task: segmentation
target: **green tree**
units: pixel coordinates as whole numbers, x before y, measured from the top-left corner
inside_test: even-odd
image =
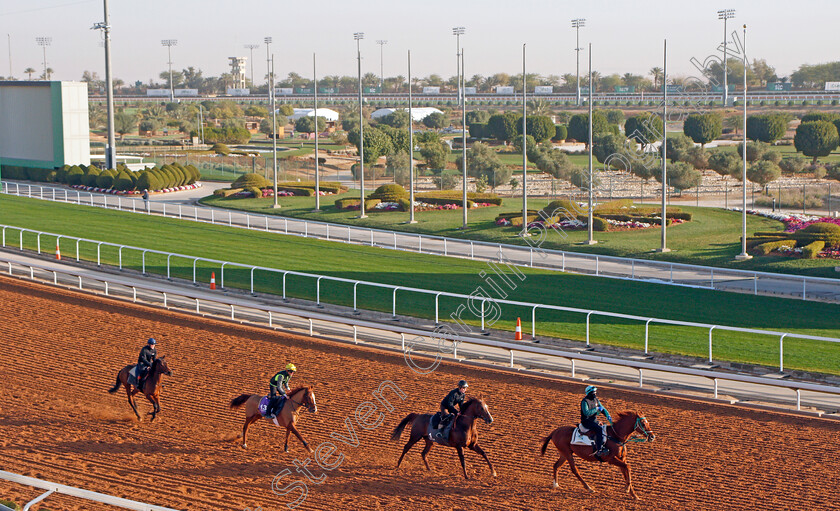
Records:
[[[390,138],[377,128],[370,126],[366,126],[364,130],[364,153],[363,162],[370,164],[374,163],[382,156],[392,152],[391,142]],[[359,129],[354,129],[348,135],[348,139],[350,143],[356,146],[358,151],[360,147]]]
[[[684,123],[684,133],[696,143],[700,143],[702,148],[707,143],[719,138],[722,133],[722,120],[719,114],[715,113],[705,113],[701,114],[690,114],[686,119]]]
[[[600,186],[600,180],[599,173],[593,169],[591,177],[589,171],[590,170],[579,167],[574,167],[571,173],[570,180],[571,184],[585,191],[588,191],[591,183],[592,188],[594,189]]]
[[[568,130],[566,125],[555,125],[555,136],[551,139],[555,141],[560,141],[565,140],[568,136]]]
[[[818,157],[828,156],[832,151],[838,147],[838,131],[836,127],[833,123],[826,121],[812,121],[800,124],[797,129],[794,139],[794,144],[797,150],[807,156],[812,157],[812,164],[816,164]]]
[[[386,173],[394,176],[394,181],[401,186],[406,187],[410,185],[410,162],[408,153],[402,151],[389,154],[386,159]]]
[[[280,128],[288,124],[288,120],[283,116],[277,116],[275,125],[276,129],[275,131],[272,131],[272,120],[269,118],[262,119],[260,122],[259,129],[260,132],[270,137],[272,133],[276,133]]]
[[[615,109],[610,109],[605,112],[605,116],[610,124],[620,125],[625,122],[625,115],[623,111]]]
[[[762,159],[763,155],[770,150],[769,144],[762,142],[747,142],[746,155],[747,162],[751,163]],[[737,152],[739,156],[743,156],[744,152],[744,147],[743,142],[738,144]]]
[[[759,141],[771,144],[783,137],[787,129],[787,121],[785,117],[777,114],[760,114],[747,117],[747,138],[755,141]]]
[[[469,129],[469,136],[476,139],[482,139],[491,137],[488,128],[488,124],[484,123],[480,123],[476,122],[468,125]]]
[[[422,122],[426,127],[434,129],[438,129],[446,127],[448,124],[446,116],[442,113],[437,112],[433,112],[425,117]]]
[[[575,167],[564,152],[559,150],[554,149],[551,145],[541,144],[534,150],[534,163],[538,169],[549,174],[558,179],[569,180]]]
[[[769,183],[778,179],[781,175],[781,171],[780,167],[771,161],[761,160],[749,166],[747,170],[747,179],[752,182],[764,187]]]
[[[488,128],[492,137],[501,141],[511,141],[518,133],[517,125],[521,125],[521,114],[513,112],[509,112],[504,114],[497,114],[491,115],[488,121]]]
[[[448,156],[450,152],[449,146],[444,143],[439,137],[428,137],[425,141],[420,144],[420,154],[426,163],[426,169],[445,169]]]
[[[641,144],[643,152],[647,146],[662,139],[663,131],[663,125],[662,118],[658,115],[650,113],[642,113],[627,119],[625,123],[625,132],[628,138],[632,139]]]
[[[685,157],[685,153],[689,148],[694,147],[692,140],[688,137],[684,135],[676,133],[668,136],[665,146],[665,153],[668,159],[673,162],[680,161]]]
[[[401,129],[407,129],[409,126],[409,113],[405,110],[396,110],[390,114],[380,118],[379,122],[391,127]]]
[[[303,133],[312,133],[316,131],[316,122],[312,116],[302,116],[295,123],[295,131]],[[326,119],[321,116],[317,116],[317,131],[320,133],[326,129]]]
[[[810,111],[803,115],[801,119],[802,123],[808,122],[819,121],[825,121],[832,122],[840,117],[838,114],[827,112],[814,111]]]
[[[287,104],[284,104],[277,107],[278,114],[279,114],[286,117],[292,116],[294,113],[294,109],[291,105]]]
[[[526,135],[526,158],[532,162],[533,151],[537,145],[535,138],[530,135]],[[518,153],[521,153],[523,150],[523,136],[520,134],[513,139],[512,144]]]
[[[475,123],[482,123],[486,124],[489,120],[490,116],[489,112],[482,110],[471,110],[466,113],[466,121],[468,126]]]
[[[261,106],[257,105],[250,105],[245,108],[244,113],[246,116],[266,118],[270,115],[267,109]]]
[[[741,169],[741,165],[742,159],[737,154],[730,151],[716,151],[708,156],[708,166],[717,173],[723,177],[727,177],[737,172]]]
[[[709,168],[708,155],[703,147],[693,146],[695,147],[688,148],[684,154],[682,161],[688,163],[697,169],[705,169]]]
[[[556,130],[555,126],[550,117],[544,116],[538,116],[528,116],[526,120],[526,127],[528,135],[533,137],[537,143],[541,143],[551,139],[555,136]],[[522,133],[522,125],[521,120],[517,124],[517,133],[521,135]]]
[[[119,134],[121,141],[125,134],[133,132],[137,127],[137,119],[134,115],[124,112],[117,112],[114,116],[114,131]]]
[[[594,136],[593,153],[599,163],[604,164],[610,156],[621,153],[625,147],[624,144],[625,139],[621,136],[610,133],[605,133]]]
[[[467,150],[467,172],[468,176],[478,179],[484,177],[489,184],[494,188],[500,185],[505,184],[509,181],[512,175],[512,170],[502,163],[494,149],[490,146],[481,142],[477,142]],[[456,163],[459,169],[463,172],[463,158],[459,155],[456,159]]]
[[[568,136],[576,141],[584,143],[588,148],[589,140],[589,118],[588,114],[576,114],[571,117],[568,126]],[[610,131],[608,120],[604,114],[596,111],[593,115],[592,121],[593,137],[600,134],[605,133]]]
[[[392,127],[388,125],[381,125],[377,128],[390,139],[392,151],[397,153],[402,152],[408,153],[410,151],[409,142],[409,134],[408,129],[401,129]]]
[[[681,192],[682,191],[699,186],[702,182],[703,174],[687,162],[675,162],[667,167],[667,184]],[[657,173],[653,176],[661,183],[661,173]]]

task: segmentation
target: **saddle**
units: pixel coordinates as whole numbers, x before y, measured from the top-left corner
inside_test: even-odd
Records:
[[[137,365],[133,365],[128,372],[127,382],[131,385],[135,387],[139,387],[139,381],[137,373]]]
[[[431,438],[436,443],[447,444],[453,426],[455,422],[455,414],[444,414],[441,412],[437,412],[430,418],[429,430]]]
[[[264,417],[270,414],[274,410],[281,410],[284,402],[286,398],[285,396],[278,396],[273,398],[269,396],[263,396],[260,401],[258,408],[262,416]]]
[[[578,425],[573,432],[571,443],[573,445],[595,446],[595,441],[593,437],[594,431],[586,427],[582,424],[578,424]],[[608,439],[607,430],[605,425],[601,425],[604,440]]]

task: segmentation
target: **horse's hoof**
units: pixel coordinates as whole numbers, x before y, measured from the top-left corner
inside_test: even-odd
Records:
[[[248,448],[247,447],[247,444],[243,443],[242,445],[241,443],[241,448],[244,449]]]
[[[284,447],[284,452],[288,453],[289,451],[288,447],[286,444]]]
[[[552,488],[555,489],[559,487],[558,483],[557,482],[553,482],[552,484]]]
[[[494,470],[492,473],[492,477],[495,477],[493,478],[497,477],[497,472]]]

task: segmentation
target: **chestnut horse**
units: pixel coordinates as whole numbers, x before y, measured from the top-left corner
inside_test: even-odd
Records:
[[[466,447],[482,455],[491,469],[492,476],[496,478],[497,474],[485,451],[478,445],[477,426],[475,419],[479,418],[484,420],[487,424],[492,424],[493,419],[483,398],[470,398],[462,407],[463,412],[457,416],[452,426],[447,445],[456,448],[465,478],[469,479],[466,472],[463,448]],[[392,433],[391,440],[398,441],[405,426],[411,423],[410,437],[404,448],[397,464],[397,470],[406,454],[420,439],[425,440],[425,446],[421,454],[422,459],[427,469],[432,470],[426,458],[434,443],[428,436],[430,423],[433,414],[419,414],[411,413],[402,420]]]
[[[307,410],[313,413],[317,413],[317,407],[314,393],[310,387],[299,387],[287,393],[281,411],[277,415],[277,424],[286,429],[284,452],[288,452],[288,442],[290,433],[294,433],[308,451],[313,452],[296,427],[298,416],[298,409],[302,406],[306,406]],[[245,405],[245,413],[246,417],[242,434],[242,447],[247,448],[246,438],[249,426],[260,418],[264,418],[270,422],[275,420],[263,417],[259,410],[259,404],[263,396],[254,394],[242,394],[230,401],[230,408],[235,409]]]
[[[602,460],[619,468],[623,474],[626,482],[625,492],[629,492],[638,501],[638,497],[632,487],[630,470],[626,460],[626,443],[634,441],[645,441],[638,438],[629,438],[635,433],[639,433],[645,436],[647,441],[653,441],[655,437],[645,417],[636,412],[627,411],[619,414],[617,420],[607,428],[606,446],[609,452]],[[548,444],[551,440],[562,456],[555,463],[553,468],[554,488],[558,488],[557,477],[557,471],[567,460],[571,471],[588,491],[595,492],[582,478],[575,464],[573,453],[587,461],[600,461],[594,456],[592,447],[583,445],[571,445],[572,435],[576,427],[568,426],[561,426],[552,431],[549,435],[542,440],[541,454],[545,455]]]
[[[164,355],[154,361],[145,380],[143,394],[152,403],[153,407],[151,422],[155,420],[156,414],[160,412],[160,395],[162,387],[162,375],[171,376],[172,372],[166,363]],[[117,393],[121,384],[125,388],[129,402],[138,420],[142,421],[135,404],[133,400],[133,396],[142,391],[127,382],[130,371],[135,365],[128,365],[118,372],[115,386],[107,391],[110,393]]]

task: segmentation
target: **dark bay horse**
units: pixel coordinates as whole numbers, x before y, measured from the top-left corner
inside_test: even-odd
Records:
[[[469,479],[466,472],[463,448],[467,447],[483,456],[490,468],[493,477],[498,476],[486,453],[478,444],[477,426],[476,419],[481,418],[488,424],[492,424],[493,419],[483,398],[471,398],[463,406],[463,412],[457,416],[450,433],[447,446],[456,448],[465,478]],[[433,414],[419,414],[411,413],[402,420],[392,433],[391,440],[398,441],[405,426],[411,423],[410,437],[404,448],[397,464],[397,470],[406,454],[420,439],[425,440],[425,446],[421,454],[422,459],[427,469],[432,470],[426,458],[434,443],[428,437],[430,422]]]
[[[625,491],[630,493],[638,501],[638,497],[632,486],[630,470],[626,460],[627,449],[626,444],[634,433],[639,433],[645,436],[647,441],[653,441],[655,437],[645,417],[636,412],[628,411],[619,414],[617,419],[612,425],[607,427],[607,438],[605,444],[610,453],[605,455],[603,461],[618,467],[624,476],[626,483]],[[573,453],[588,462],[599,461],[594,455],[592,446],[570,444],[575,426],[561,426],[552,431],[548,436],[542,439],[541,455],[545,455],[548,444],[552,441],[562,456],[555,463],[553,469],[553,487],[558,488],[557,471],[567,460],[571,471],[588,491],[595,492],[582,478],[575,464]]]
[[[151,422],[155,420],[156,414],[160,412],[160,397],[162,386],[162,375],[170,376],[172,372],[168,366],[164,355],[154,361],[145,380],[143,394],[152,403],[153,407]],[[128,400],[138,420],[142,420],[132,397],[141,391],[134,386],[128,383],[129,372],[135,365],[128,365],[119,371],[114,388],[109,389],[108,393],[116,393],[122,384],[125,388]]]
[[[277,417],[277,423],[286,429],[284,452],[288,452],[288,441],[291,432],[301,441],[309,453],[313,452],[296,427],[298,416],[298,411],[301,406],[305,406],[310,413],[317,413],[317,407],[314,393],[310,387],[299,387],[288,392],[282,408]],[[249,426],[254,422],[263,417],[259,410],[259,404],[263,396],[254,394],[242,394],[230,401],[230,408],[235,409],[245,405],[245,421],[242,434],[242,447],[247,448],[246,438]],[[274,420],[266,418],[270,423]]]

